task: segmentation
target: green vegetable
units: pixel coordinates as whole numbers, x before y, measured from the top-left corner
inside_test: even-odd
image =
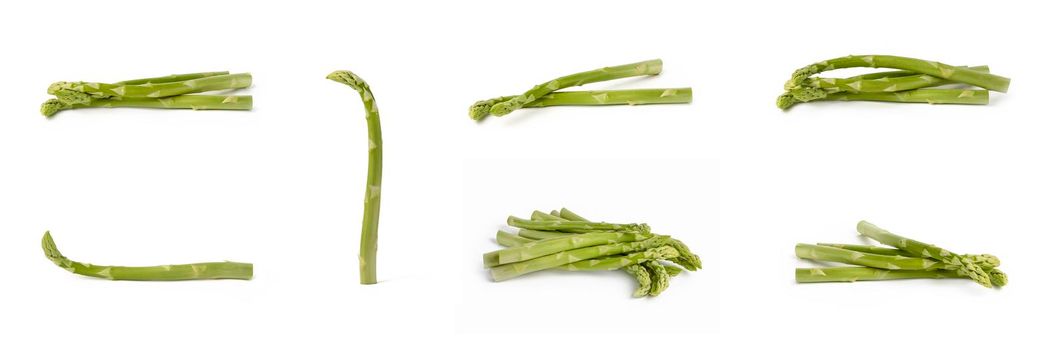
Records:
[[[93,99],[86,104],[66,104],[57,99],[50,99],[41,106],[41,113],[49,118],[61,110],[85,108],[112,108],[125,107],[171,109],[216,110],[252,110],[253,96],[237,95],[220,96],[216,95],[180,95],[171,97],[157,98],[135,98],[113,99]]]
[[[988,73],[988,66],[952,66],[937,62],[896,56],[868,55],[842,57],[813,64],[795,71],[791,79],[785,83],[785,92],[777,98],[777,106],[785,110],[798,103],[822,100],[853,101],[874,101],[939,104],[988,104],[988,91],[1006,92],[1011,79]],[[812,77],[816,74],[835,69],[855,67],[892,68],[900,70],[842,78]],[[967,84],[987,90],[952,89],[944,90],[927,88],[948,84]]]
[[[491,115],[502,116],[521,108],[537,99],[554,91],[570,87],[579,86],[590,83],[644,75],[658,75],[662,70],[662,60],[656,59],[629,64],[609,67],[568,75],[537,85],[531,89],[506,101],[493,104],[489,111]]]
[[[181,74],[122,81],[115,83],[79,82],[56,82],[49,86],[48,93],[56,97],[41,104],[40,113],[49,118],[60,111],[72,109],[91,108],[130,107],[172,109],[217,110],[250,110],[252,106],[252,97],[235,95],[195,95],[191,93],[244,88],[251,85],[252,77],[249,73],[233,74],[224,71]]]
[[[490,273],[494,281],[502,281],[530,273],[550,269],[557,269],[573,271],[612,270],[621,269],[638,281],[640,287],[635,291],[634,296],[658,295],[666,289],[671,277],[681,274],[684,269],[677,266],[661,264],[660,261],[668,261],[682,265],[685,269],[694,270],[700,267],[700,261],[682,242],[665,235],[655,235],[649,232],[649,226],[644,224],[617,224],[589,221],[567,210],[549,212],[533,211],[529,221],[512,216],[508,220],[509,225],[519,227],[518,234],[500,230],[496,236],[497,243],[508,248],[483,254],[483,264],[491,269]]]
[[[930,279],[955,278],[964,278],[955,272],[944,270],[889,270],[866,267],[827,267],[823,268],[798,268],[795,270],[796,282],[801,283],[834,282],[876,281],[883,280],[912,279],[917,279],[921,278]]]
[[[371,91],[367,83],[352,72],[340,70],[329,74],[327,78],[334,81],[348,85],[358,92],[365,107],[369,144],[368,169],[360,246],[359,260],[360,284],[376,284],[376,260],[380,203],[382,167],[382,141],[378,109]]]
[[[960,268],[968,277],[982,285],[988,287],[992,287],[989,274],[978,266],[974,261],[962,258],[961,256],[944,249],[928,244],[893,234],[874,225],[865,221],[860,221],[857,226],[858,232],[863,235],[879,242],[902,250],[914,255],[932,259],[939,261],[947,265]]]
[[[42,241],[42,247],[47,257],[58,266],[75,274],[112,280],[161,281],[169,281],[215,279],[235,279],[250,280],[253,275],[253,265],[249,263],[225,262],[213,262],[175,265],[166,265],[142,267],[109,266],[84,263],[71,260],[60,253],[49,232],[45,232]]]
[[[795,248],[796,257],[814,260],[836,262],[884,269],[893,270],[927,270],[938,269],[938,262],[924,258],[919,258],[899,256],[882,255],[855,251],[832,247],[807,244],[797,244]]]

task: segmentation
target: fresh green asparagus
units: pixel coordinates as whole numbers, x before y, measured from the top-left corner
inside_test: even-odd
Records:
[[[327,79],[332,80],[350,86],[358,92],[364,105],[365,110],[369,144],[368,163],[368,173],[367,173],[359,257],[360,284],[377,284],[376,273],[376,259],[378,236],[378,228],[380,211],[382,164],[382,140],[378,108],[368,84],[357,75],[349,71],[339,70],[328,75]]]
[[[55,96],[42,104],[40,108],[41,114],[49,118],[61,111],[70,109],[124,107],[171,109],[216,110],[250,110],[252,106],[252,97],[239,95],[198,95],[193,93],[245,88],[253,83],[249,73],[235,74],[223,71],[181,74],[121,81],[116,83],[76,82],[56,82],[49,86],[48,93]]]
[[[903,250],[912,254],[936,260],[951,266],[957,266],[970,278],[980,284],[987,287],[993,287],[988,273],[973,262],[947,250],[928,244],[896,235],[865,221],[860,221],[857,226],[858,233],[884,244]]]
[[[93,99],[86,104],[66,104],[57,99],[50,99],[41,106],[41,114],[50,117],[62,110],[85,108],[118,108],[125,107],[171,109],[214,110],[251,110],[253,102],[252,96],[242,95],[229,95],[225,96],[215,95],[180,95],[162,98],[135,98],[113,99]]]
[[[46,257],[59,267],[76,274],[112,280],[161,281],[197,280],[212,279],[233,279],[250,280],[253,275],[253,265],[249,263],[228,262],[215,262],[137,267],[96,265],[74,261],[66,257],[60,253],[49,231],[44,234],[42,241],[42,247]]]
[[[966,278],[952,271],[940,270],[890,270],[866,267],[825,267],[823,268],[797,268],[795,271],[796,281],[800,283],[833,282],[876,281],[883,280],[910,279],[921,279]]]

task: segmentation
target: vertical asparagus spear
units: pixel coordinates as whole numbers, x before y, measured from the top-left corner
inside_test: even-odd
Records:
[[[56,265],[73,273],[86,276],[115,280],[158,281],[198,280],[209,279],[237,279],[248,280],[252,278],[253,272],[253,265],[248,263],[226,262],[213,262],[173,265],[167,265],[140,267],[112,266],[96,265],[74,261],[61,254],[48,230],[44,235],[41,242],[46,256]]]
[[[658,75],[662,69],[662,60],[656,59],[623,65],[607,67],[595,70],[568,75],[538,85],[527,91],[508,100],[492,104],[489,113],[496,116],[502,116],[521,108],[537,99],[554,91],[570,87],[578,86],[589,83],[643,75]],[[472,105],[472,114],[477,108]]]
[[[327,78],[334,81],[348,85],[359,93],[365,109],[369,143],[368,170],[365,194],[359,257],[360,284],[376,284],[376,259],[378,236],[378,226],[379,222],[382,167],[382,139],[378,108],[368,84],[358,76],[349,71],[340,70],[329,74]]]
[[[857,229],[859,233],[882,243],[908,252],[915,255],[936,260],[952,266],[956,266],[960,268],[961,272],[965,274],[973,280],[982,285],[988,287],[992,287],[989,274],[972,261],[963,258],[959,255],[945,249],[940,248],[933,245],[921,242],[896,235],[865,221],[860,221],[857,225]]]

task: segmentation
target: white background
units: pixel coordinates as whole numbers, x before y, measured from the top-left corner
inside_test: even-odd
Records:
[[[177,3],[53,1],[10,5],[0,15],[4,74],[0,90],[0,260],[5,268],[0,288],[0,348],[205,348],[423,346],[530,348],[549,346],[884,347],[888,344],[984,346],[1012,341],[1035,342],[1049,308],[1046,264],[1051,168],[1047,165],[1048,139],[1046,10],[1022,1],[736,2],[715,4],[680,1],[382,2],[284,3],[181,1]],[[705,259],[705,270],[677,278],[667,293],[653,300],[630,299],[631,280],[615,274],[573,277],[547,273],[498,284],[487,282],[477,261],[506,215],[562,205],[602,219],[640,220],[684,237]],[[1010,94],[993,93],[990,106],[940,106],[863,103],[813,103],[782,114],[773,101],[793,69],[828,57],[874,53],[919,57],[961,65],[988,64],[995,73],[1014,78]],[[955,250],[1000,255],[1012,283],[1002,290],[986,290],[968,281],[919,281],[794,285],[792,247],[796,242],[854,241],[853,225],[860,219]],[[37,114],[48,84],[60,80],[111,81],[164,74],[222,69],[253,72],[256,107],[253,112],[114,110],[66,111],[49,121]],[[465,110],[474,100],[518,92],[561,74],[659,57],[665,59],[664,75],[594,86],[619,88],[693,86],[696,101],[688,106],[549,108],[473,123]],[[378,286],[357,285],[356,258],[366,160],[366,136],[361,105],[352,89],[323,79],[333,69],[352,69],[372,84],[383,118],[386,154]],[[49,228],[65,255],[88,262],[139,265],[231,259],[256,263],[256,280],[167,283],[114,282],[75,277],[49,263],[39,249],[39,236]],[[588,174],[558,175],[552,164],[591,164]],[[681,193],[645,197],[644,187]],[[517,315],[491,303],[503,296]]]

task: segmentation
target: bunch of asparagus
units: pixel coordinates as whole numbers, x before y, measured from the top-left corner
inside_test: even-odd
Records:
[[[953,66],[938,62],[897,56],[879,55],[847,56],[819,62],[796,70],[784,86],[785,92],[777,98],[777,106],[784,111],[798,103],[823,100],[840,101],[876,101],[913,103],[986,105],[989,99],[989,91],[1007,92],[1011,79],[989,73],[988,66]],[[857,67],[888,68],[893,70],[855,76],[847,78],[826,78],[813,76],[819,73],[837,69]],[[951,84],[964,84],[982,89],[930,89],[934,87]]]
[[[547,213],[535,210],[529,220],[509,216],[507,225],[518,228],[517,234],[502,230],[498,231],[496,239],[499,244],[508,248],[483,254],[484,267],[489,268],[494,281],[502,281],[542,270],[555,269],[574,271],[623,270],[637,280],[639,287],[632,293],[635,297],[656,296],[668,288],[670,278],[680,274],[683,269],[694,271],[701,268],[701,261],[684,243],[669,236],[651,233],[648,224],[619,224],[590,221],[564,208]]]
[[[638,76],[657,75],[661,73],[663,65],[659,58],[635,63],[609,67],[569,75],[542,83],[519,95],[504,96],[475,102],[469,109],[469,116],[476,121],[490,115],[503,116],[522,108],[534,108],[552,106],[587,106],[620,105],[671,104],[688,103],[692,101],[692,88],[682,88],[577,91],[567,92],[557,91],[563,89],[591,83]]]
[[[171,75],[162,77],[147,78],[108,83],[86,82],[55,82],[48,87],[48,94],[56,96],[41,104],[41,113],[49,118],[60,111],[70,109],[102,107],[125,107],[204,110],[250,110],[252,106],[252,95],[210,95],[197,93],[221,90],[233,90],[249,87],[253,80],[249,73],[232,74],[222,71]]]
[[[96,265],[74,261],[61,254],[49,232],[45,232],[42,241],[42,247],[47,258],[58,266],[75,274],[112,280],[161,281],[169,281],[215,279],[233,279],[250,280],[253,275],[253,264],[224,261],[226,262],[213,262],[171,265],[148,266],[136,267]]]
[[[856,228],[861,235],[875,240],[891,248],[867,245],[819,243],[815,245],[809,244],[797,244],[795,248],[796,256],[803,259],[857,265],[857,267],[796,268],[795,274],[797,283],[830,282],[844,282],[907,279],[928,278],[934,279],[949,278],[969,278],[986,287],[1003,287],[1007,282],[1007,275],[998,268],[1000,261],[996,256],[985,254],[957,254],[945,249],[894,234],[865,221],[860,221]]]

